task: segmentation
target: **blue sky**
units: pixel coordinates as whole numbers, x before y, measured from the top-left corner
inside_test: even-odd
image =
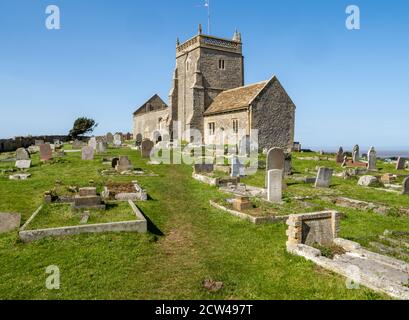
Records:
[[[108,131],[131,131],[131,113],[155,92],[166,99],[170,88],[175,56],[175,42],[178,35],[182,41],[196,34],[198,22],[206,27],[207,13],[202,0],[0,0],[0,138],[31,134],[66,134],[77,116],[93,117],[99,124],[96,134],[104,134]],[[374,145],[379,148],[409,148],[406,138],[409,114],[409,5],[408,1],[308,0],[212,0],[212,35],[231,38],[236,27],[243,33],[246,83],[257,82],[277,75],[297,106],[296,137],[304,146],[317,147],[364,145]],[[51,4],[58,5],[61,11],[61,30],[50,31],[45,28],[45,8]],[[345,28],[346,8],[351,3],[361,8],[361,30],[350,31]]]

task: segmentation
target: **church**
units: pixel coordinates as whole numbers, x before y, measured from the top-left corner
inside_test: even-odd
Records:
[[[133,133],[137,140],[148,138],[156,142],[167,139],[189,142],[196,142],[194,132],[200,132],[201,139],[200,143],[213,144],[220,140],[218,136],[220,132],[232,132],[238,135],[237,140],[252,134],[253,130],[258,130],[258,137],[259,149],[278,147],[290,152],[294,142],[295,114],[296,107],[275,75],[262,82],[244,85],[244,57],[242,51],[242,40],[241,33],[236,31],[231,40],[216,37],[203,34],[200,25],[198,34],[181,44],[177,39],[176,50],[176,66],[173,76],[172,85],[167,104],[156,94],[133,113]]]

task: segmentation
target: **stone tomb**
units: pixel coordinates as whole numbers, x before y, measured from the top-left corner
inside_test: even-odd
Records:
[[[74,203],[72,204],[72,208],[75,209],[101,209],[105,210],[105,204],[103,204],[101,197],[97,195],[96,188],[94,187],[89,187],[87,188],[80,188],[79,190],[79,194],[74,197]]]
[[[94,148],[91,146],[86,146],[82,148],[82,160],[93,160],[94,158]]]
[[[43,161],[48,161],[52,159],[52,152],[51,145],[49,144],[41,144],[39,148],[40,148],[40,160]]]
[[[141,144],[141,154],[142,158],[150,158],[151,152],[154,146],[154,143],[148,139],[144,140],[143,140]]]
[[[115,170],[120,173],[123,172],[133,170],[133,167],[128,157],[126,156],[120,156],[119,160],[116,165]]]
[[[24,148],[20,148],[16,150],[16,158],[17,162],[19,160],[30,160],[30,153]]]
[[[10,213],[0,213],[0,234],[10,232],[20,228],[21,215],[20,214]]]
[[[333,173],[333,169],[326,168],[322,167],[320,167],[318,171],[317,176],[315,183],[315,187],[318,188],[329,188],[331,183]]]
[[[288,246],[303,244],[311,246],[315,244],[324,245],[329,245],[333,243],[334,239],[338,237],[340,216],[340,213],[336,211],[326,211],[322,212],[290,215],[287,221],[288,228],[287,233],[288,238],[287,245]]]
[[[273,169],[274,170],[269,170],[267,174],[267,200],[270,202],[276,203],[280,203],[282,202],[283,180],[283,170]]]

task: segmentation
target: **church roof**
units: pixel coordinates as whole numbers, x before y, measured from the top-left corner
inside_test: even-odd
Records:
[[[140,115],[145,114],[150,112],[154,112],[164,110],[168,108],[168,105],[159,97],[160,96],[156,94],[153,96],[140,107],[133,113],[134,117],[136,115]]]
[[[205,112],[204,115],[211,115],[215,114],[228,112],[248,108],[256,97],[259,95],[264,88],[271,80],[267,80],[262,82],[261,82],[221,92],[214,100],[213,102]]]

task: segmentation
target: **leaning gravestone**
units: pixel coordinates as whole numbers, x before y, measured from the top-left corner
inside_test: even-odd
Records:
[[[402,194],[407,195],[409,194],[409,177],[408,177],[404,179],[403,184],[403,189]]]
[[[30,160],[30,153],[24,148],[20,148],[16,150],[16,160]]]
[[[359,145],[355,145],[353,149],[352,155],[353,159],[351,160],[355,163],[358,163],[360,158],[360,150]]]
[[[133,167],[128,157],[126,156],[120,156],[119,160],[115,168],[117,172],[121,172],[128,171],[133,169]]]
[[[343,163],[344,157],[344,152],[342,147],[340,147],[336,155],[336,163],[340,163],[339,164]]]
[[[97,141],[95,137],[94,137],[90,138],[90,139],[88,143],[88,146],[92,147],[95,151],[97,148]]]
[[[16,167],[20,169],[29,169],[31,166],[31,160],[17,160],[15,164]]]
[[[152,150],[154,146],[154,143],[148,139],[144,140],[143,139],[141,146],[141,154],[142,158],[150,158],[150,155]]]
[[[406,159],[407,158],[399,157],[397,161],[396,170],[403,170],[405,169]]]
[[[43,161],[48,161],[52,159],[52,150],[50,144],[44,144],[40,145],[40,160]]]
[[[285,156],[284,151],[280,148],[272,148],[267,152],[266,165],[266,178],[265,185],[267,188],[267,175],[268,171],[273,170],[282,170],[283,174],[284,173],[285,165]]]
[[[20,227],[21,216],[20,214],[6,213],[0,213],[0,234],[5,233],[16,230]]]
[[[109,132],[108,134],[107,132],[106,138],[106,142],[109,144],[113,144],[114,140],[114,138],[113,134]]]
[[[368,153],[368,170],[375,171],[373,170],[377,170],[376,166],[377,160],[377,155],[374,147],[371,147]]]
[[[82,160],[93,160],[94,158],[94,148],[91,146],[86,146],[82,148]]]
[[[328,188],[330,187],[333,171],[333,170],[328,168],[320,167],[318,171],[317,178],[316,177],[315,187],[318,188]]]
[[[267,173],[267,200],[274,203],[278,203],[282,201],[283,179],[283,170],[274,169],[273,170],[269,170]]]

